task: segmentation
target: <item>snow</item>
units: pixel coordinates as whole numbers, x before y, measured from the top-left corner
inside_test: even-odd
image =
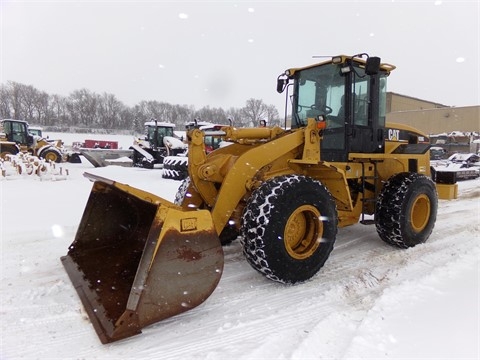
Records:
[[[480,260],[479,226],[480,222],[480,179],[459,182],[459,197],[453,201],[440,200],[436,226],[428,242],[407,250],[397,249],[382,242],[373,227],[359,224],[340,229],[335,247],[325,265],[317,275],[304,284],[289,286],[270,281],[251,268],[244,258],[238,240],[225,248],[225,268],[218,287],[206,302],[194,309],[144,328],[141,335],[106,345],[101,344],[60,261],[74,239],[92,184],[82,173],[88,172],[129,184],[173,201],[180,181],[162,179],[162,169],[151,170],[114,166],[95,168],[83,159],[81,164],[59,164],[69,171],[65,177],[11,176],[0,180],[1,213],[0,324],[1,332],[0,359],[101,359],[110,358],[217,359],[478,359],[480,355]]]

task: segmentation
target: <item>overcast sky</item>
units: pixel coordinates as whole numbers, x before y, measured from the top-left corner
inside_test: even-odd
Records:
[[[3,85],[9,80],[32,86],[47,93],[68,96],[72,91],[84,88],[100,94],[106,92],[114,95],[127,105],[132,106],[143,100],[155,100],[200,107],[243,107],[248,98],[260,99],[283,110],[284,96],[276,93],[276,78],[287,68],[308,65],[322,60],[314,56],[344,54],[351,55],[362,52],[381,57],[382,61],[398,66],[389,79],[388,90],[402,94],[453,106],[479,105],[480,0],[460,1],[406,1],[402,0],[352,1],[158,1],[19,1],[1,0],[1,54],[0,81]]]

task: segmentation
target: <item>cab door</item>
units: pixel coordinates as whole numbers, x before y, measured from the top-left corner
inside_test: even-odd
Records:
[[[383,78],[377,74],[360,77],[357,73],[353,73],[354,79],[351,85],[350,111],[346,132],[347,148],[349,153],[376,153],[384,151],[385,104],[386,100],[386,89],[382,89],[381,84],[386,84]]]

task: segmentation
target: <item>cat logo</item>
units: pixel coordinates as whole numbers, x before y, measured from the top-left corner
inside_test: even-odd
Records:
[[[186,231],[190,231],[198,229],[197,228],[197,218],[184,218],[186,219],[181,219],[181,230],[182,232]]]
[[[400,135],[400,130],[393,129],[389,129],[388,132],[388,140],[393,141],[399,141]]]

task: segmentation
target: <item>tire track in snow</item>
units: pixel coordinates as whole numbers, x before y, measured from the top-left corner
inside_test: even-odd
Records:
[[[353,300],[351,310],[346,309],[342,312],[333,314],[319,322],[317,327],[305,340],[292,355],[293,359],[301,359],[303,354],[315,354],[327,358],[341,358],[348,347],[347,345],[353,341],[356,335],[356,329],[368,315],[370,311],[382,297],[383,292],[403,285],[406,282],[416,282],[426,277],[433,271],[442,271],[439,269],[448,269],[453,263],[471,258],[480,256],[480,246],[478,241],[479,225],[466,220],[455,223],[447,222],[452,213],[451,206],[455,209],[454,204],[444,202],[440,206],[435,230],[427,243],[405,250],[396,250],[390,255],[386,253],[367,265],[364,270],[367,274],[371,269],[378,271],[382,264],[391,267],[392,271],[386,271],[385,275],[390,278],[387,285],[379,288],[369,302],[361,301],[356,304],[370,305],[365,307],[357,306]],[[472,207],[478,211],[478,201],[479,192],[475,191],[464,197],[472,199]],[[350,321],[359,316],[356,328]],[[355,263],[359,270],[366,265]],[[362,256],[361,262],[371,258]],[[359,298],[349,293],[350,299]],[[373,250],[372,254],[379,255],[379,251]],[[365,285],[375,285],[373,281]],[[323,340],[319,345],[318,341],[319,337]],[[461,244],[456,240],[461,239]],[[377,279],[377,275],[372,274]]]
[[[317,324],[334,312],[365,308],[365,293],[370,293],[368,299],[379,293],[383,287],[382,283],[386,278],[384,269],[374,271],[369,268],[365,269],[366,259],[378,259],[381,253],[387,251],[402,252],[378,241],[371,243],[360,241],[343,241],[339,238],[341,246],[317,276],[303,284],[291,286],[274,283],[265,279],[247,264],[226,262],[224,275],[217,290],[201,310],[210,312],[207,317],[208,327],[215,326],[221,338],[228,336],[230,345],[245,349],[245,344],[255,344],[258,334],[275,334],[279,331],[289,331],[292,341],[301,342]],[[196,349],[200,354],[203,350],[211,352],[217,345],[216,334],[213,339],[206,338],[199,343],[177,349],[168,349],[168,353],[177,356],[185,355]],[[254,353],[247,353],[246,357],[265,352],[271,355],[272,347],[280,350],[272,356],[281,355],[281,342],[286,340],[268,336],[263,342],[262,349],[255,349]],[[256,314],[257,321],[242,323],[242,314],[248,314],[247,319]],[[243,281],[246,285],[240,294],[235,294],[239,281]],[[365,237],[371,237],[371,231],[375,231],[373,227],[365,227]],[[192,320],[202,322],[198,309]],[[271,314],[271,309],[279,309],[274,317],[263,314]],[[221,309],[226,306],[233,310],[226,313]],[[342,261],[342,258],[355,258],[355,261]],[[229,269],[232,265],[242,269]],[[359,263],[364,267],[359,270]],[[231,356],[243,354],[239,352]],[[186,321],[184,317],[179,321]],[[231,282],[234,278],[236,282]]]
[[[194,310],[144,329],[144,338],[138,337],[126,341],[135,341],[141,356],[163,356],[168,353],[167,358],[206,354],[218,354],[218,359],[227,351],[231,357],[248,358],[253,356],[294,357],[300,353],[289,354],[287,347],[282,347],[287,332],[290,341],[298,343],[299,350],[319,334],[330,340],[321,347],[325,354],[341,355],[340,349],[348,347],[339,345],[351,342],[362,320],[385,290],[408,280],[415,281],[419,274],[427,273],[440,262],[448,263],[452,258],[452,254],[437,236],[432,236],[431,241],[408,250],[394,248],[377,239],[375,228],[361,225],[355,225],[339,233],[338,244],[326,265],[311,281],[295,286],[287,286],[266,280],[239,257],[240,248],[238,244],[233,244],[225,249],[226,255],[225,271],[218,288],[207,302]],[[141,343],[150,336],[161,337],[163,343],[153,347],[146,347]],[[197,339],[193,342],[186,341],[182,347],[177,346],[176,336]],[[451,232],[472,231],[460,225]],[[264,337],[262,346],[258,348],[258,337]],[[346,331],[340,329],[347,321],[349,325]],[[277,338],[277,333],[282,333],[283,337]],[[456,250],[453,255],[458,254],[462,250]],[[277,313],[271,316],[273,308]],[[242,290],[238,292],[239,284]],[[253,317],[257,320],[248,320]]]
[[[93,356],[99,358],[204,358],[216,359],[231,358],[302,358],[308,348],[315,345],[324,357],[341,357],[356,334],[357,329],[385,291],[390,290],[407,281],[415,281],[435,269],[439,269],[466,256],[478,254],[478,226],[460,217],[457,223],[449,223],[450,216],[457,211],[454,202],[441,202],[436,226],[428,242],[411,249],[403,250],[386,245],[379,239],[373,226],[354,225],[340,230],[335,248],[326,264],[316,276],[306,283],[293,286],[284,285],[271,282],[252,269],[243,258],[238,241],[225,249],[225,270],[219,286],[206,302],[193,310],[144,328],[142,335],[107,345],[101,345],[90,322],[82,311],[82,306],[61,265],[58,254],[40,253],[38,265],[23,263],[25,249],[50,250],[52,245],[47,237],[42,236],[45,242],[36,240],[29,241],[20,233],[15,238],[21,240],[21,245],[8,240],[9,253],[18,261],[2,274],[2,293],[7,293],[12,302],[6,308],[2,298],[1,326],[5,341],[35,332],[36,338],[24,338],[24,348],[3,350],[6,357],[43,357],[80,358]],[[469,212],[478,209],[478,191],[469,191],[465,196],[460,194]],[[71,242],[61,238],[58,247],[62,255]],[[25,306],[14,309],[15,302]],[[8,289],[4,279],[13,284]],[[291,351],[292,343],[296,344],[296,351]],[[30,331],[37,326],[39,331]]]

